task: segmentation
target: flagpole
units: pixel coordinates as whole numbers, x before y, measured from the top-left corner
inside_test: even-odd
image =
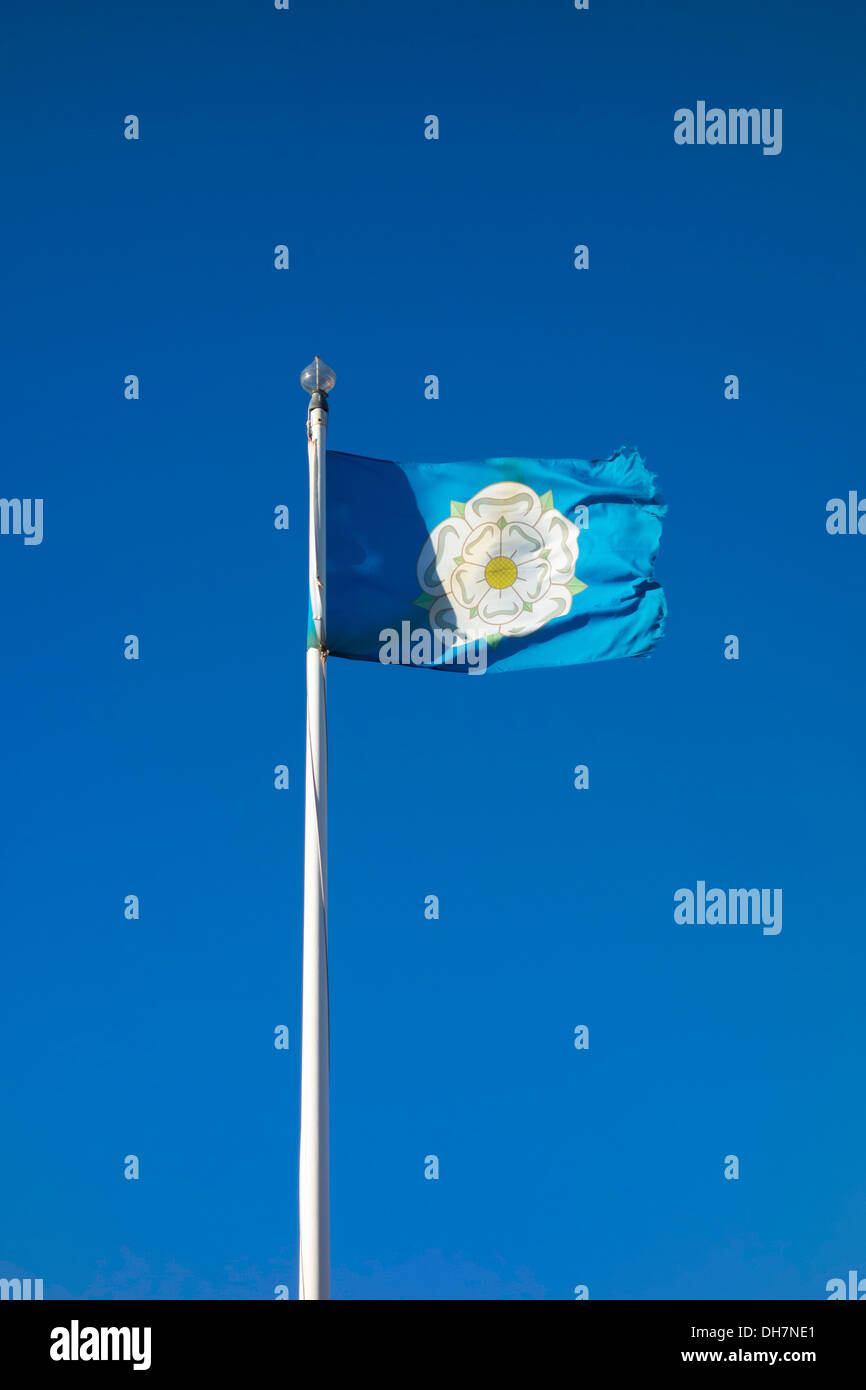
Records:
[[[307,716],[306,727],[301,1092],[299,1183],[299,1300],[325,1300],[329,1298],[329,1033],[327,934],[327,750],[325,596],[326,550],[326,512],[325,497],[328,396],[336,377],[317,356],[301,375],[301,384],[310,394],[307,422],[309,473],[309,586],[312,627],[306,657]]]

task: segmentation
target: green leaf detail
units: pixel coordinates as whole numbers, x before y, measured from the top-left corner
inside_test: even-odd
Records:
[[[425,609],[429,609],[432,605],[434,601],[433,597],[427,594],[421,594],[413,601],[414,605],[420,606]]]
[[[474,618],[478,616],[478,611],[477,607],[470,609],[470,618]]]
[[[451,500],[450,507],[450,513],[451,517],[463,517],[465,512],[465,504],[459,501]]]
[[[501,530],[506,526],[506,520],[504,516],[502,516],[498,519],[497,524],[498,528]]]
[[[566,586],[573,595],[576,595],[588,587],[588,585],[575,577],[568,581]]]
[[[540,552],[539,557],[544,559],[549,558],[550,553],[550,549],[545,549]]]
[[[540,496],[540,500],[542,508],[542,512],[552,509],[554,505],[552,491],[550,490]]]
[[[524,602],[523,607],[523,611],[527,612],[531,612],[532,608],[530,604]]]
[[[490,647],[496,647],[502,641],[502,634],[497,632],[486,636],[485,640]]]

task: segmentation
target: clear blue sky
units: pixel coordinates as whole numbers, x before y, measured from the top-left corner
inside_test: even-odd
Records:
[[[63,5],[54,0],[5,15],[2,291],[11,346],[3,373],[3,497],[45,499],[44,543],[0,535],[3,611],[0,1274],[44,1277],[46,1297],[265,1298],[296,1277],[306,550],[305,402],[296,374],[317,351],[337,368],[330,443],[379,457],[602,456],[631,443],[657,474],[669,506],[657,569],[671,608],[665,637],[653,658],[479,680],[330,662],[333,1293],[336,1298],[568,1298],[581,1282],[594,1298],[823,1298],[827,1279],[866,1265],[863,991],[864,538],[826,534],[826,500],[866,486],[862,450],[863,14],[849,3],[636,3],[384,3]],[[673,111],[696,103],[784,109],[783,152],[675,145]],[[673,893],[695,883],[784,889],[783,932],[675,925]],[[126,374],[140,376],[141,400],[123,400]],[[124,1155],[139,1155],[140,1181],[123,1179]],[[590,790],[572,788],[575,764],[590,766]],[[272,529],[278,503],[291,507],[290,531]],[[290,1027],[290,1052],[274,1051],[275,1025]],[[739,635],[740,661],[723,660],[725,635]],[[575,244],[590,246],[590,270],[573,269]],[[290,790],[273,789],[275,764],[290,766]],[[141,660],[122,659],[128,633],[140,636]],[[140,895],[141,920],[123,920],[128,893]],[[439,142],[423,139],[425,115],[440,116]],[[572,1047],[576,1024],[590,1026],[590,1051]],[[141,139],[123,139],[125,115],[140,116]],[[291,270],[274,270],[276,244],[290,246]],[[723,1179],[725,1155],[740,1157],[740,1180]],[[740,400],[723,399],[726,374],[739,375]],[[423,399],[427,374],[440,376],[440,400]],[[440,895],[440,920],[424,920],[429,893]],[[440,1180],[422,1176],[429,1153],[439,1155]]]

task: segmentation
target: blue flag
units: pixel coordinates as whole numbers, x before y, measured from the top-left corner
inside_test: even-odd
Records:
[[[661,636],[666,610],[664,592],[652,577],[665,507],[651,474],[636,451],[622,450],[606,460],[499,458],[452,463],[393,462],[327,451],[327,648],[332,655],[391,664],[417,665],[472,674],[570,664],[648,654]]]

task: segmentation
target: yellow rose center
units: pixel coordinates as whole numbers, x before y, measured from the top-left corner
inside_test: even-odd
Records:
[[[502,590],[512,586],[518,575],[517,567],[509,557],[499,556],[489,560],[485,570],[485,579],[492,588]]]

